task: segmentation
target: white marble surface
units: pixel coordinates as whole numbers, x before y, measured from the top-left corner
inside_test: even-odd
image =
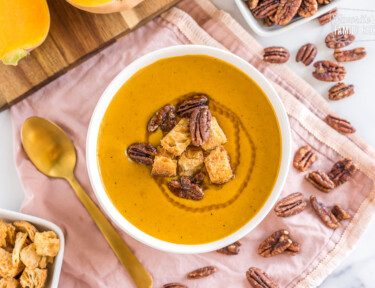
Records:
[[[365,59],[359,62],[349,63],[345,65],[348,69],[348,74],[345,82],[354,84],[356,88],[356,94],[349,98],[331,104],[338,114],[351,121],[357,129],[357,133],[375,148],[375,133],[374,129],[375,117],[375,94],[373,90],[374,78],[373,65],[375,61],[375,0],[362,0],[356,1],[342,0],[338,2],[345,16],[362,16],[356,19],[347,17],[346,21],[354,21],[355,26],[362,31],[359,36],[360,42],[351,46],[365,46],[369,55]],[[351,254],[326,280],[320,287],[325,288],[370,288],[375,287],[375,250],[374,246],[375,240],[375,221],[369,227]],[[276,37],[268,38],[257,38],[264,46],[283,45],[291,51],[292,57],[288,64],[291,68],[312,85],[325,96],[331,84],[322,83],[314,79],[311,75],[312,68],[306,68],[293,60],[296,52],[300,46],[308,42],[312,42],[318,46],[319,51],[317,59],[332,59],[332,50],[327,49],[324,44],[324,38],[333,28],[329,25],[322,27],[315,21]],[[0,181],[2,189],[0,189],[0,208],[18,210],[24,197],[21,185],[15,167],[12,148],[12,130],[9,111],[0,113],[0,129],[1,133],[0,144]],[[212,0],[217,6],[229,12],[252,34],[236,7],[233,0]],[[368,23],[362,24],[357,23],[364,20]],[[365,33],[363,29],[371,32]],[[365,11],[357,11],[361,8]]]

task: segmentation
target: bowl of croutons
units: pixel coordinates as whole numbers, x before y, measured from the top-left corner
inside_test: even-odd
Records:
[[[29,287],[38,288],[57,288],[63,259],[64,247],[64,235],[60,228],[54,224],[46,220],[32,216],[16,212],[0,209],[0,287],[29,288]]]

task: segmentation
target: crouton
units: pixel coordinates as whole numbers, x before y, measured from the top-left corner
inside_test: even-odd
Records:
[[[185,118],[182,118],[176,126],[161,140],[161,144],[165,150],[175,156],[180,156],[186,149],[190,144],[191,142],[190,130],[189,123],[189,119]]]
[[[20,278],[20,283],[23,288],[44,288],[46,282],[47,276],[47,269],[43,269],[35,268],[36,269],[25,268]]]
[[[230,164],[229,156],[227,152],[224,147],[221,145],[215,149],[211,151],[204,161],[209,177],[211,182],[215,184],[221,184],[225,183],[229,181],[233,178],[233,173]]]
[[[13,265],[18,265],[20,261],[20,252],[21,250],[24,246],[27,238],[27,234],[22,232],[18,232],[16,235],[16,239],[14,248],[12,254],[12,259]]]
[[[37,268],[42,260],[42,258],[46,258],[47,260],[47,256],[41,256],[37,254],[35,245],[36,244],[32,243],[21,250],[20,254],[20,258],[21,260],[25,265],[27,267],[31,269],[33,269]],[[47,265],[44,266],[44,263],[41,265],[45,267],[39,267],[41,268],[45,268]]]
[[[57,237],[55,233],[51,231],[46,232],[38,233],[36,233],[34,241],[36,249],[37,254],[43,256],[51,256],[53,257],[57,255],[60,249],[60,241]]]
[[[17,230],[28,234],[28,236],[33,243],[34,241],[35,234],[39,231],[33,225],[28,222],[24,221],[17,221],[12,224],[16,227]]]
[[[214,148],[227,142],[227,140],[226,136],[221,128],[218,123],[216,118],[212,117],[211,123],[211,127],[209,133],[209,137],[207,141],[200,146],[206,151],[214,149]]]
[[[13,265],[12,258],[12,253],[9,252],[2,248],[0,248],[0,277],[5,278],[13,278],[19,274],[24,268],[25,267],[21,261],[16,265]]]
[[[158,147],[158,152],[154,160],[152,169],[151,174],[154,176],[173,177],[177,175],[177,160],[173,159],[173,156],[164,149],[160,147]]]
[[[197,173],[203,168],[204,158],[202,150],[194,149],[187,149],[180,157],[178,161],[179,173],[182,176],[192,176]]]

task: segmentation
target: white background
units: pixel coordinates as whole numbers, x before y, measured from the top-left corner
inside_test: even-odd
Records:
[[[349,98],[330,103],[340,116],[349,120],[357,129],[357,133],[375,148],[375,65],[375,40],[375,25],[375,21],[371,24],[363,24],[373,28],[374,35],[359,35],[360,40],[365,40],[354,44],[349,47],[364,46],[369,54],[364,60],[345,64],[349,73],[345,79],[346,83],[355,85],[356,94]],[[254,35],[240,14],[233,0],[211,0],[220,8],[227,11],[265,46],[272,46],[279,45],[288,48],[291,53],[291,58],[288,64],[291,68],[308,82],[326,98],[328,89],[333,85],[329,83],[323,83],[314,79],[311,75],[312,69],[294,61],[295,54],[303,44],[310,42],[315,44],[318,48],[318,54],[317,59],[326,59],[333,60],[333,51],[325,47],[324,40],[325,36],[333,30],[329,24],[323,27],[315,20],[296,29],[276,37],[268,38],[260,38]],[[375,287],[375,223],[373,222],[369,227],[355,249],[339,268],[323,283],[322,288],[335,287],[346,288]],[[9,111],[0,113],[0,185],[0,208],[5,208],[18,211],[24,196],[14,163],[12,145],[13,134]],[[338,5],[346,16],[352,14],[347,8],[369,10],[362,13],[375,19],[375,0],[341,0]]]

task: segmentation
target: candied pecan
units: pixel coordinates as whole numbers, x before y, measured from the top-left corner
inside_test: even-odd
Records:
[[[180,283],[167,283],[169,284],[165,284],[164,283],[163,288],[187,288],[189,287],[185,285]]]
[[[293,163],[294,167],[302,172],[304,172],[308,170],[317,159],[317,155],[313,152],[311,146],[307,145],[302,147],[296,152]]]
[[[156,112],[149,122],[147,128],[149,132],[154,132],[160,127],[162,131],[167,132],[169,132],[176,124],[175,108],[174,105],[166,105]]]
[[[189,273],[187,277],[189,279],[197,279],[206,277],[217,272],[217,268],[214,266],[207,266],[195,270]]]
[[[328,4],[333,0],[318,0],[318,3],[322,5],[324,5]]]
[[[238,247],[242,246],[242,245],[241,241],[237,241],[232,244],[220,249],[216,250],[216,252],[227,255],[238,255],[240,251],[240,248]]]
[[[302,193],[298,192],[294,193],[287,196],[282,199],[275,205],[274,210],[275,211],[277,216],[282,217],[288,217],[299,214],[300,213],[306,208],[307,202],[303,200],[304,197]]]
[[[281,0],[276,13],[275,18],[275,22],[279,25],[283,26],[289,23],[297,13],[301,5],[302,1],[303,0]]]
[[[349,50],[341,51],[343,50],[335,49],[334,54],[334,58],[339,62],[347,62],[356,61],[364,58],[367,54],[364,47],[363,49],[362,47],[360,48],[356,48]]]
[[[337,82],[341,81],[345,78],[346,74],[346,70],[345,67],[338,63],[333,61],[328,61],[324,60],[326,61],[319,61],[314,63],[314,66],[317,70],[313,72],[313,76],[317,79],[322,81],[333,82]]]
[[[289,232],[286,230],[280,230],[275,232],[267,238],[259,245],[258,252],[261,256],[268,258],[279,254],[283,252],[292,244],[292,240],[288,238]]]
[[[274,25],[275,24],[275,20],[274,15],[269,15],[271,16],[266,16],[264,19],[264,24],[269,27]]]
[[[207,105],[208,101],[208,99],[205,95],[201,94],[192,93],[188,95],[192,95],[194,96],[189,96],[189,98],[179,103],[176,110],[178,115],[181,117],[185,117],[189,118],[194,110],[199,107],[206,105]]]
[[[257,6],[259,2],[259,0],[245,0],[245,1],[248,5],[249,9],[252,10],[257,7]]]
[[[329,48],[336,49],[345,47],[349,45],[355,40],[355,35],[351,34],[344,29],[339,29],[327,35],[325,39],[326,46]]]
[[[156,150],[151,144],[147,143],[134,143],[127,148],[127,154],[130,159],[136,162],[146,165],[152,165],[153,163],[153,158],[156,154],[157,152]]]
[[[351,178],[357,170],[357,166],[353,163],[351,158],[345,158],[335,163],[331,170],[328,174],[328,177],[332,180],[336,187],[340,186]]]
[[[284,63],[288,61],[290,55],[288,50],[286,48],[282,47],[269,47],[264,49],[264,53],[263,60],[266,62],[278,64],[280,64]]]
[[[300,252],[301,245],[300,244],[300,243],[293,241],[292,244],[283,252],[289,255],[294,256]]]
[[[331,210],[331,211],[338,221],[346,220],[351,218],[350,214],[344,210],[341,206],[342,205],[336,204],[336,205],[335,204]]]
[[[171,180],[168,184],[168,187],[171,192],[178,197],[186,199],[196,200],[200,200],[204,198],[204,193],[202,189],[196,184],[192,183],[190,179],[186,176],[182,176],[180,181],[175,180]]]
[[[311,183],[318,189],[326,193],[329,193],[333,188],[334,190],[335,186],[333,182],[328,176],[327,174],[320,170],[316,170],[316,171],[309,173],[306,177],[307,180]]]
[[[273,15],[276,12],[280,2],[280,0],[264,0],[259,3],[257,7],[252,10],[252,13],[255,18],[264,18],[267,16]]]
[[[317,200],[315,196],[311,196],[310,199],[311,204],[314,210],[326,226],[332,229],[336,229],[340,227],[340,224],[334,214],[322,203]]]
[[[200,172],[195,175],[194,176],[191,180],[191,182],[198,185],[202,184],[204,180],[206,175],[202,172]]]
[[[326,122],[333,128],[342,134],[348,134],[355,133],[356,131],[356,129],[352,126],[350,122],[341,118],[330,115],[329,114],[326,118]]]
[[[246,273],[246,276],[248,281],[251,285],[254,288],[279,288],[279,285],[266,273],[262,270],[258,268],[254,267],[250,267]]]
[[[335,85],[329,90],[329,99],[334,101],[342,99],[350,96],[354,94],[355,94],[354,87],[353,85],[347,85],[341,82],[340,82]]]
[[[296,62],[303,62],[305,66],[309,66],[314,60],[317,54],[317,49],[315,45],[310,43],[303,45],[299,50],[296,57]]]
[[[318,9],[318,5],[317,0],[302,0],[301,6],[300,7],[298,11],[299,16],[307,18],[312,16],[316,13]]]
[[[202,106],[200,107],[195,109],[192,113],[190,119],[190,131],[192,144],[195,146],[199,146],[203,144],[208,140],[210,127],[211,127],[211,120],[212,118],[211,113],[207,106]]]
[[[318,16],[318,20],[320,24],[321,25],[325,25],[330,22],[334,19],[335,19],[338,13],[337,7],[333,9],[324,14],[319,17]]]

